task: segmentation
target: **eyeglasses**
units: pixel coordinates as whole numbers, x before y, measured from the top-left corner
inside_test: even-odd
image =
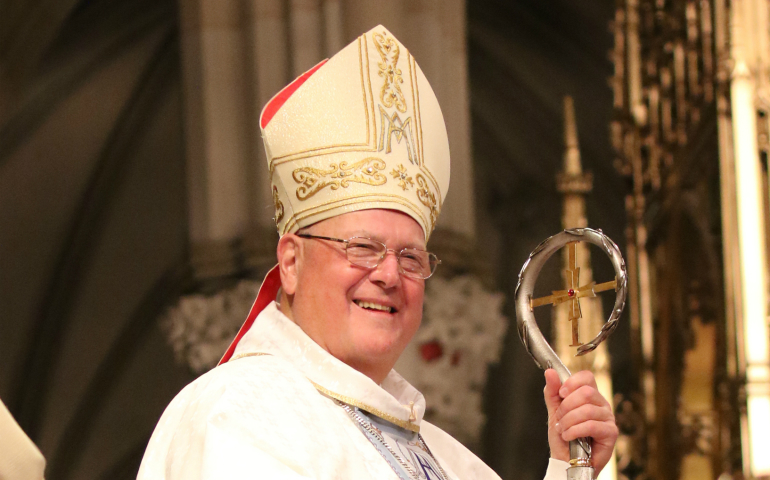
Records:
[[[413,278],[426,279],[432,275],[440,261],[435,254],[423,250],[412,248],[405,248],[399,251],[388,249],[384,243],[364,237],[353,237],[346,240],[337,238],[307,234],[296,234],[302,238],[328,240],[345,244],[345,250],[348,261],[354,265],[370,269],[377,267],[385,258],[388,251],[392,251],[396,256],[400,273]]]

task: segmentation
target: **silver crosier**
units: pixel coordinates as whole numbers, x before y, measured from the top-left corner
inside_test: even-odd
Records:
[[[625,304],[627,289],[627,273],[624,260],[616,244],[599,230],[587,228],[577,228],[564,231],[548,238],[535,248],[523,266],[519,275],[515,296],[518,333],[526,349],[538,366],[543,369],[552,368],[556,370],[562,383],[572,375],[545,339],[536,323],[533,310],[533,293],[536,281],[543,266],[552,255],[563,247],[576,242],[585,242],[598,246],[610,259],[616,275],[615,282],[611,285],[616,292],[615,302],[610,317],[596,337],[578,347],[577,355],[583,355],[592,351],[613,332],[617,325]],[[594,470],[591,464],[591,438],[580,438],[569,443],[570,466],[567,470],[567,480],[594,480]],[[568,290],[570,296],[591,296],[595,296],[593,284],[582,287]],[[579,290],[591,295],[576,295]]]

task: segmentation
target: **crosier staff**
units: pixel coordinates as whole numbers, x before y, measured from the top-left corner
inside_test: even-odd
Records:
[[[535,307],[550,304],[555,305],[570,301],[570,320],[573,324],[573,345],[578,347],[577,356],[583,355],[592,351],[611,334],[616,327],[625,304],[627,289],[627,274],[624,260],[616,244],[599,230],[587,228],[578,228],[567,230],[548,238],[535,248],[521,269],[515,295],[518,332],[526,350],[541,369],[553,368],[557,372],[562,384],[572,375],[545,339],[536,323],[533,311]],[[577,334],[577,330],[580,313],[579,298],[595,296],[597,292],[613,289],[617,292],[615,302],[610,317],[596,337],[584,344],[580,344]],[[609,257],[615,271],[615,280],[597,285],[593,282],[579,287],[579,272],[576,267],[575,252],[575,244],[582,241],[597,245]],[[553,254],[564,246],[569,248],[570,269],[568,271],[568,288],[546,297],[534,299],[532,295],[537,278],[544,264]],[[569,442],[570,466],[567,470],[567,480],[594,480],[594,470],[591,464],[591,438],[580,438]]]

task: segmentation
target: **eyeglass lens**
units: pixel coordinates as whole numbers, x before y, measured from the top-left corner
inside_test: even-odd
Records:
[[[371,268],[377,266],[384,258],[387,248],[384,244],[370,239],[359,237],[354,237],[348,241],[346,251],[348,259],[351,263],[364,267]],[[434,254],[424,251],[410,248],[406,248],[397,253],[398,262],[401,268],[405,273],[422,278],[427,278],[431,276],[437,264],[437,258]]]

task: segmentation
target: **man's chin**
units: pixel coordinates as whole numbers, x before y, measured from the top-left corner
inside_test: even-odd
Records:
[[[357,343],[358,347],[356,351],[359,358],[365,359],[373,363],[380,362],[394,362],[401,354],[405,347],[398,339],[394,339],[388,340],[380,334],[378,337],[363,339]]]

